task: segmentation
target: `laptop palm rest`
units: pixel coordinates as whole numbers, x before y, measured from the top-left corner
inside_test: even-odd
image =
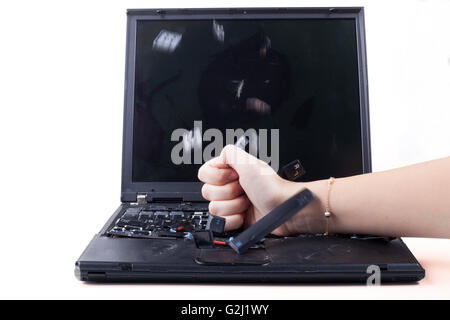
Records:
[[[254,248],[250,249],[244,254],[239,255],[235,251],[230,248],[225,248],[221,249],[215,248],[210,248],[206,249],[197,249],[197,255],[195,258],[195,262],[200,265],[209,266],[215,265],[216,266],[223,266],[258,265],[266,265],[271,262],[270,258],[265,248]]]

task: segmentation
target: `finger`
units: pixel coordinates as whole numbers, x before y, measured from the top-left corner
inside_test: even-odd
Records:
[[[209,204],[209,211],[215,215],[224,216],[246,211],[250,204],[250,202],[245,195],[242,195],[232,200],[216,201],[211,201]]]
[[[233,145],[228,145],[223,148],[220,156],[214,161],[216,166],[218,162],[222,165],[227,165],[233,168],[237,173],[242,186],[246,191],[246,187],[254,183],[254,179],[262,175],[269,175],[276,174],[274,170],[265,162],[261,160],[239,148]]]
[[[238,175],[237,172],[227,165],[215,163],[214,158],[201,166],[198,172],[198,176],[199,180],[207,184],[216,185],[224,185],[238,179]]]
[[[213,158],[206,162],[207,163],[211,166],[213,167],[220,168],[231,168],[228,164],[224,163],[222,159],[220,158],[220,154],[219,157],[217,157]]]
[[[232,182],[222,186],[213,185],[209,184],[204,184],[201,191],[202,195],[205,199],[210,201],[227,200],[231,200],[236,198],[244,193],[243,189],[240,185],[238,179]]]
[[[226,219],[224,230],[224,231],[228,231],[238,229],[243,225],[244,219],[243,214],[233,214],[231,215],[223,217]]]

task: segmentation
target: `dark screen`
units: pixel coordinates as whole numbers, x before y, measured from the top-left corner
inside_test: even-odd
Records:
[[[171,141],[172,132],[180,127],[188,131],[186,148],[190,147],[210,128],[216,128],[225,134],[225,129],[268,129],[269,155],[271,148],[270,136],[274,128],[279,130],[279,168],[296,159],[300,160],[306,170],[305,181],[362,173],[362,154],[357,50],[355,23],[354,19],[305,19],[301,20],[221,20],[155,21],[141,20],[137,22],[136,43],[132,182],[154,182],[197,181],[197,171],[201,164],[175,164],[171,156],[172,149],[183,141]],[[202,121],[202,130],[194,129],[194,121]],[[202,141],[200,146],[203,150],[210,142]]]

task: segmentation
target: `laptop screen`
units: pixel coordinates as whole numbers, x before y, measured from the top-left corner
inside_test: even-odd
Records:
[[[132,164],[132,182],[197,182],[197,171],[201,164],[219,153],[225,144],[236,144],[269,163],[275,171],[296,159],[300,160],[306,171],[304,181],[363,173],[358,66],[357,37],[354,19],[300,19],[254,20],[137,20],[136,32]]]

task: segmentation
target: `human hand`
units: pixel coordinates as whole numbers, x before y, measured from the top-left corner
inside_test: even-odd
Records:
[[[255,222],[302,189],[306,187],[306,184],[292,182],[281,178],[267,163],[254,157],[238,147],[228,144],[222,151],[220,156],[207,162],[199,169],[198,178],[205,183],[202,188],[202,194],[204,198],[210,201],[209,210],[212,214],[225,217],[226,221],[225,230],[237,229],[242,226],[247,227]],[[305,209],[272,232],[274,235],[285,236],[300,233],[312,233],[323,232],[324,222],[320,214],[321,209],[320,201],[316,201]]]

